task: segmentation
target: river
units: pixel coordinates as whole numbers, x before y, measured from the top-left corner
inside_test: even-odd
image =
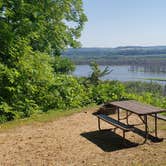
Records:
[[[160,72],[146,72],[139,70],[131,70],[131,66],[109,66],[110,70],[113,70],[110,74],[103,77],[102,79],[105,80],[111,80],[128,81],[151,81],[148,79],[154,80],[152,81],[158,82],[164,84],[166,84],[166,81],[155,81],[158,79],[166,79],[166,73]],[[77,64],[76,69],[73,74],[74,75],[79,77],[83,76],[87,76],[86,77],[90,75],[92,71],[89,65],[78,65]],[[98,67],[102,70],[106,67],[101,65]]]

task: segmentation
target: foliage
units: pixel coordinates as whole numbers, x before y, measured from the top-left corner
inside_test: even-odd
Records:
[[[51,63],[53,68],[54,68],[54,72],[58,74],[68,74],[72,73],[75,69],[75,66],[73,62],[67,58],[59,57],[54,57],[53,56],[52,61]]]
[[[149,82],[134,81],[136,82],[130,81],[126,82],[124,82],[125,87],[127,92],[130,93],[143,94],[141,93],[149,92],[153,94],[164,95],[164,87],[161,85],[157,83],[153,82],[147,83]]]
[[[144,93],[141,95],[133,93],[126,93],[124,97],[127,99],[131,99],[139,101],[145,103],[153,105],[158,107],[165,108],[166,108],[166,98],[164,97],[152,94],[152,93],[147,92],[145,93]]]
[[[13,115],[17,117],[22,117],[29,116],[33,113],[40,110],[40,105],[42,102],[39,97],[46,93],[48,88],[54,81],[54,77],[53,70],[50,65],[50,57],[47,55],[41,55],[41,53],[34,52],[28,47],[23,47],[24,49],[22,53],[23,53],[17,62],[18,63],[12,63],[14,67],[10,68],[6,65],[1,63],[0,66],[0,92],[1,100],[5,102],[13,109],[14,113]],[[14,118],[13,116],[11,119]]]
[[[164,86],[161,85],[153,82],[148,83],[146,82],[134,82],[130,81],[132,82],[125,82],[124,84],[126,91],[124,98],[129,99],[137,100],[138,101],[149,104],[159,107],[164,108],[166,108],[166,98],[164,92]]]
[[[17,65],[17,70],[7,68],[5,65],[0,65],[1,69],[0,76],[0,90],[1,101],[4,101],[8,103],[2,104],[0,110],[2,117],[1,121],[10,120],[15,118],[26,117],[31,115],[35,113],[38,113],[42,111],[47,111],[50,109],[66,109],[84,106],[85,104],[89,104],[89,98],[86,94],[86,90],[84,86],[80,84],[77,79],[72,76],[64,75],[60,75],[54,74],[53,69],[50,64],[50,57],[47,55],[43,55],[33,52],[29,53],[22,56],[19,61]],[[6,120],[3,118],[9,116]]]
[[[108,69],[110,68],[108,67],[107,65],[103,71],[100,70],[98,64],[95,62],[91,62],[90,66],[92,70],[92,73],[88,79],[89,80],[91,84],[98,85],[100,81],[100,78],[105,76],[111,73],[113,71]]]
[[[87,101],[88,103],[88,95],[86,95],[86,91],[83,85],[79,84],[79,83],[76,78],[72,77],[74,76],[62,75],[56,75],[56,77],[53,85],[49,87],[49,89],[48,93],[42,96],[41,99],[46,110],[51,109],[57,108],[60,109],[64,109],[75,108],[79,107],[84,106]]]
[[[115,81],[111,81],[111,82],[100,83],[99,85],[95,86],[93,86],[92,94],[94,102],[98,104],[101,104],[105,102],[118,100],[122,100],[124,95],[125,91],[123,84],[119,82]]]
[[[3,102],[1,102],[0,107],[0,123],[3,123],[10,120],[11,120],[15,119],[13,118],[15,113],[14,113],[12,109],[7,103]]]
[[[43,111],[47,111],[52,108],[62,108],[66,109],[72,107],[78,107],[82,105],[82,96],[78,93],[84,95],[84,87],[78,84],[76,78],[57,74],[68,73],[74,69],[73,65],[68,59],[56,58],[50,55],[60,55],[61,51],[68,47],[75,47],[79,46],[78,38],[80,37],[81,31],[86,20],[82,6],[82,0],[69,0],[53,1],[49,0],[41,1],[32,1],[22,0],[14,1],[10,0],[8,1],[0,1],[0,41],[1,45],[0,50],[0,116],[1,114],[0,123],[17,118],[23,118]]]
[[[19,38],[28,40],[29,45],[33,48],[34,51],[47,52],[45,53],[56,55],[60,55],[61,51],[68,46],[75,47],[79,46],[78,38],[80,37],[81,33],[84,23],[87,19],[84,13],[82,6],[82,0],[59,0],[55,1],[49,0],[39,1],[35,0],[31,1],[25,0],[19,0],[15,1],[11,0],[6,1],[1,1],[0,6],[0,41],[1,45],[0,52],[1,56],[3,56],[3,61],[7,57],[12,44]]]

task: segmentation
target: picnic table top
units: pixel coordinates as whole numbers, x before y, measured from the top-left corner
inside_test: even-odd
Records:
[[[111,102],[110,104],[112,105],[120,108],[134,113],[140,115],[154,114],[157,113],[165,112],[166,110],[150,105],[138,102],[134,100],[128,100],[126,101],[119,101]]]

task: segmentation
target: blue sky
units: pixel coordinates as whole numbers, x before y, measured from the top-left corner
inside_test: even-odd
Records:
[[[166,45],[166,0],[83,0],[84,4],[84,9],[87,16],[88,20],[82,33],[81,42],[83,47],[111,47],[133,45],[151,46],[154,45]]]

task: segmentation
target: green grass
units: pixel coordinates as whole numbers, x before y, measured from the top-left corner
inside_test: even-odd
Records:
[[[51,122],[60,118],[63,117],[69,116],[75,113],[82,112],[80,111],[85,111],[91,108],[96,108],[96,105],[90,105],[90,106],[82,108],[69,110],[51,110],[45,113],[37,114],[33,115],[30,117],[22,119],[19,119],[11,121],[1,124],[0,125],[0,132],[4,131],[18,127],[25,125],[31,125],[42,123]]]
[[[50,122],[54,121],[62,117],[64,117],[72,115],[75,113],[81,112],[84,111],[88,111],[90,109],[94,109],[98,107],[95,105],[90,105],[90,106],[77,109],[67,110],[51,110],[45,113],[37,114],[34,115],[30,117],[22,119],[18,119],[13,121],[5,122],[7,123],[0,124],[0,132],[6,131],[11,129],[19,127],[25,125],[30,125],[39,124],[43,123]],[[166,129],[164,125],[162,129],[166,130]],[[162,115],[166,115],[165,113]]]

